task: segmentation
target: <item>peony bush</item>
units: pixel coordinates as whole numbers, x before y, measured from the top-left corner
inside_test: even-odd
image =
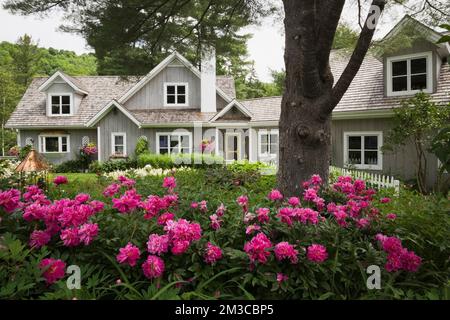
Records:
[[[23,256],[19,264],[32,269],[35,276],[27,278],[29,288],[21,293],[20,297],[70,298],[141,299],[152,297],[194,299],[219,298],[223,299],[238,298],[306,299],[397,298],[408,295],[419,296],[424,292],[444,285],[439,282],[443,274],[431,269],[432,261],[426,261],[395,234],[396,214],[383,209],[390,204],[390,198],[378,196],[376,191],[367,187],[364,181],[341,176],[330,186],[324,186],[322,178],[316,175],[303,184],[304,192],[294,197],[285,198],[279,190],[269,189],[266,195],[253,203],[253,192],[238,194],[232,202],[225,203],[220,199],[201,198],[201,194],[181,194],[176,176],[161,177],[160,187],[150,194],[144,194],[140,189],[141,182],[122,175],[103,189],[103,199],[92,199],[89,194],[79,193],[72,198],[50,199],[47,194],[36,186],[27,186],[23,193],[15,189],[0,191],[1,229],[8,232],[4,246],[0,247],[0,256],[6,263],[1,274],[3,282],[14,276],[11,244],[27,237],[28,248],[20,246]],[[82,271],[84,289],[71,291],[64,287],[65,269],[70,265],[79,265]],[[382,283],[386,284],[382,290],[368,290],[366,268],[374,264],[382,268]],[[61,188],[69,182],[65,176],[59,176],[54,179],[54,188]],[[0,294],[10,298],[18,292],[16,288]]]

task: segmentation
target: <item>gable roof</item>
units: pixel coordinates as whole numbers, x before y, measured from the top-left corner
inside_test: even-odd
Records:
[[[246,116],[249,118],[252,118],[253,116],[251,112],[243,105],[238,101],[237,100],[233,100],[224,108],[213,117],[210,121],[211,122],[213,122],[217,120],[225,115],[234,107],[235,107],[240,111]]]
[[[87,128],[88,127],[92,127],[96,124],[108,114],[112,109],[116,108],[119,110],[128,118],[139,127],[141,127],[141,124],[132,113],[131,113],[117,101],[114,99],[111,101],[106,105],[93,117],[86,123]]]
[[[73,88],[75,92],[80,93],[78,94],[88,95],[88,92],[78,80],[70,76],[69,76],[61,71],[57,71],[46,81],[40,86],[38,90],[42,92],[46,91],[55,81],[56,79],[60,78]]]
[[[413,28],[415,33],[419,34],[426,40],[430,42],[436,46],[439,53],[442,57],[450,54],[450,47],[449,43],[437,43],[440,38],[442,37],[443,33],[437,31],[431,28],[417,20],[408,15],[405,15],[384,37],[381,42],[390,40],[396,37],[400,32],[406,28]]]
[[[199,78],[201,78],[201,73],[194,65],[178,52],[175,51],[171,54],[153,69],[134,86],[121,97],[118,100],[119,103],[124,104],[136,93],[163,70],[173,62],[177,60]],[[216,86],[217,93],[227,102],[229,102],[233,99],[225,93],[220,87]]]

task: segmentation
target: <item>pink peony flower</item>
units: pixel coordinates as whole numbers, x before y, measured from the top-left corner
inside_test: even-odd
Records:
[[[236,201],[239,206],[240,206],[246,211],[248,207],[248,204],[249,200],[247,196],[243,195],[241,196],[239,196]]]
[[[135,246],[130,243],[128,243],[124,248],[120,248],[119,250],[119,254],[116,256],[116,260],[121,264],[128,263],[131,267],[135,267],[136,263],[140,256],[140,252],[139,248]]]
[[[288,276],[282,273],[277,273],[277,278],[276,278],[278,283],[281,284],[281,283],[286,281],[290,278]]]
[[[164,253],[168,252],[169,246],[169,239],[168,235],[162,235],[152,234],[151,236],[150,234],[147,244],[147,248],[149,253],[156,255],[160,255]]]
[[[277,260],[280,261],[284,259],[289,259],[292,264],[297,264],[298,262],[298,250],[295,249],[293,245],[291,245],[287,242],[279,242],[275,247],[274,252]]]
[[[211,222],[210,225],[213,230],[219,230],[221,227],[222,219],[221,221],[217,214],[214,214],[209,217]]]
[[[76,196],[74,200],[75,200],[77,204],[83,204],[90,200],[90,195],[82,193]]]
[[[117,199],[116,198],[112,199],[113,204],[113,208],[117,209],[120,213],[125,214],[130,213],[136,209],[137,209],[140,204],[140,202],[141,196],[136,193],[136,190],[132,189],[127,191],[126,191],[124,195]]]
[[[219,260],[222,258],[222,250],[217,246],[212,245],[210,242],[208,242],[206,248],[204,258],[205,262],[209,264],[214,264]]]
[[[269,256],[270,256],[270,252],[268,251],[272,246],[272,244],[265,234],[259,233],[257,235],[244,245],[244,250],[247,254],[251,262],[253,263],[256,261],[262,264],[266,263]]]
[[[50,243],[51,238],[50,234],[48,232],[44,231],[34,230],[36,231],[33,231],[30,237],[30,241],[29,243],[30,247],[35,248],[39,248],[46,245],[49,241]]]
[[[323,246],[318,244],[313,244],[307,248],[307,257],[310,261],[318,263],[324,262],[328,257],[327,249]]]
[[[216,212],[217,216],[222,217],[226,211],[226,208],[223,203],[217,208]]]
[[[150,255],[147,259],[142,265],[142,267],[144,274],[148,279],[152,279],[161,277],[164,272],[165,268],[165,266],[164,262],[161,258],[156,256]]]
[[[48,285],[50,285],[56,282],[61,279],[65,276],[65,271],[66,265],[62,260],[58,260],[50,258],[45,258],[47,259],[44,259],[40,262],[39,267],[42,271],[43,272],[42,274],[46,281]]]
[[[417,272],[422,262],[422,258],[418,256],[413,252],[405,249],[400,256],[400,258],[401,264],[403,269],[409,272]]]
[[[69,247],[74,247],[79,245],[81,240],[80,238],[79,231],[77,228],[67,228],[69,229],[65,229],[61,232],[60,237],[63,242],[64,246]]]
[[[84,243],[86,246],[90,244],[98,234],[99,229],[97,224],[85,224],[80,227],[79,232],[80,241]]]
[[[291,197],[290,199],[289,197],[288,204],[291,205],[293,207],[299,206],[300,204],[300,199],[297,197]]]
[[[251,223],[256,217],[256,215],[252,213],[248,212],[247,212],[244,217],[243,222],[246,224]]]
[[[259,222],[262,223],[270,222],[269,221],[269,217],[270,209],[266,208],[260,208],[256,210],[257,217]]]
[[[180,255],[184,253],[189,249],[190,243],[189,241],[183,240],[176,240],[174,241],[173,241],[171,250],[172,254],[176,255]]]
[[[67,184],[68,182],[68,180],[66,176],[58,176],[54,178],[53,183],[57,186],[64,184]]]
[[[124,176],[119,176],[119,178],[118,179],[122,186],[126,186],[124,187],[131,189],[136,183],[136,181],[132,179],[130,179]]]
[[[268,199],[272,201],[276,201],[283,200],[283,196],[279,190],[273,189],[268,195]]]
[[[8,213],[10,213],[20,207],[20,191],[19,191],[15,189],[10,189],[10,190],[2,192],[0,192],[0,207],[1,207]]]
[[[169,189],[169,190],[173,190],[176,186],[176,179],[173,177],[165,177],[163,181],[163,187]]]
[[[199,202],[200,211],[205,212],[207,212],[208,211],[207,206],[207,201],[203,200]]]
[[[396,214],[392,213],[390,213],[386,215],[386,218],[389,220],[395,220],[397,218]]]
[[[197,209],[199,205],[197,202],[192,202],[190,206],[192,209]]]
[[[317,195],[317,191],[314,189],[312,188],[310,188],[304,191],[304,197],[303,197],[305,201],[313,201],[318,197]]]
[[[114,183],[105,188],[104,192],[103,190],[103,194],[105,197],[109,197],[111,198],[115,196],[116,194],[120,192],[121,185]]]
[[[360,218],[362,219],[357,220],[356,224],[357,228],[361,229],[365,229],[365,228],[369,227],[370,223],[370,220],[369,220],[365,218]]]
[[[392,200],[390,198],[386,197],[385,197],[379,200],[381,201],[379,202],[384,203],[388,203]]]
[[[295,212],[293,208],[287,207],[283,207],[282,209],[281,207],[277,215],[281,222],[286,224],[289,226],[291,226],[293,221],[292,220],[295,214],[293,213]]]
[[[105,204],[103,202],[96,200],[92,201],[91,201],[89,205],[91,206],[95,213],[98,213],[104,210]]]
[[[246,229],[246,234],[249,235],[253,234],[256,230],[257,231],[261,230],[261,227],[257,225],[249,225]]]
[[[163,225],[163,226],[168,222],[166,221],[173,220],[175,217],[176,216],[172,213],[168,212],[163,214],[158,218],[158,221],[157,221],[159,225]]]

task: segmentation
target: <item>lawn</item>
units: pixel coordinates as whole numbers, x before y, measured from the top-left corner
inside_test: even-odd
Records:
[[[116,181],[92,174],[65,174],[69,183],[56,186],[51,184],[46,195],[34,189],[21,196],[26,208],[10,210],[5,199],[14,205],[14,195],[7,191],[0,194],[0,235],[0,298],[39,299],[252,299],[448,299],[449,254],[450,250],[448,235],[450,224],[448,213],[449,199],[432,196],[425,197],[404,189],[398,198],[386,189],[375,195],[360,181],[342,177],[331,189],[321,184],[317,178],[310,181],[308,191],[297,198],[284,198],[275,190],[276,176],[260,176],[257,170],[241,168],[216,168],[173,172],[170,177],[158,176],[139,177],[132,174],[127,178]],[[71,265],[79,266],[81,271],[81,290],[67,289],[64,269]],[[366,268],[371,265],[381,266],[382,290],[368,290]],[[50,275],[43,266],[50,264],[54,268]],[[109,196],[102,195],[106,187],[111,192]],[[104,209],[97,201],[103,201]]]

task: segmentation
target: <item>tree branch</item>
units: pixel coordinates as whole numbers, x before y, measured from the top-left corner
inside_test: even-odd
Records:
[[[372,39],[377,25],[371,23],[371,20],[375,18],[377,23],[379,17],[374,17],[374,13],[371,8],[368,14],[364,26],[352,55],[346,67],[341,76],[332,90],[331,98],[323,106],[323,112],[326,114],[330,114],[342,98],[359,70],[371,44]],[[377,6],[380,11],[380,16],[383,11],[387,0],[372,0],[372,6]]]

